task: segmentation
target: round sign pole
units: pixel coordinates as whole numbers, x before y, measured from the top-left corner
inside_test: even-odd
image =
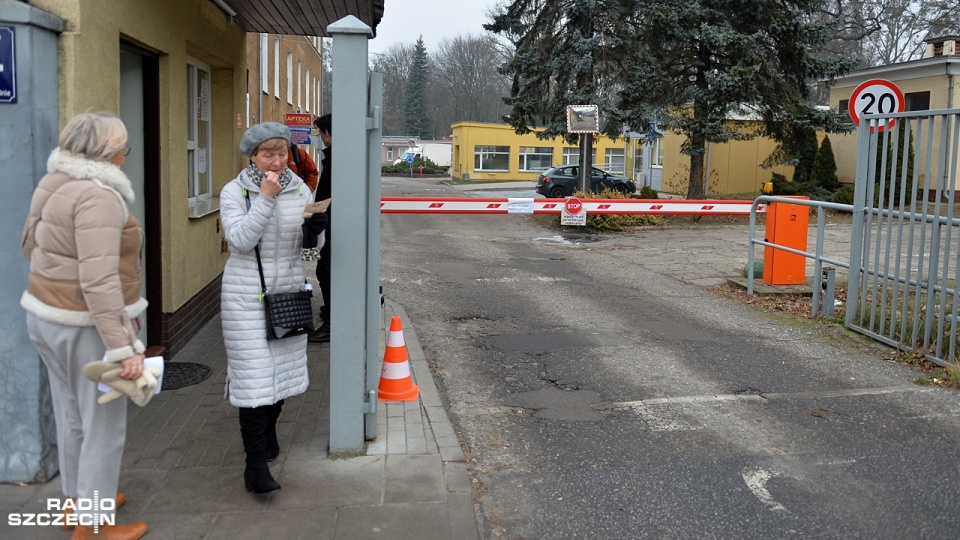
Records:
[[[904,111],[905,107],[904,95],[897,85],[890,81],[882,79],[870,79],[862,83],[855,88],[849,99],[848,111],[855,124],[859,126],[863,115],[896,113]],[[896,123],[896,119],[892,118],[883,123],[871,123],[870,132],[881,131],[893,127]]]

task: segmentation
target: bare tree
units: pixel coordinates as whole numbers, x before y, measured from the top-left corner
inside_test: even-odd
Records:
[[[413,58],[414,48],[412,44],[397,44],[392,46],[384,52],[375,56],[372,65],[372,70],[383,74],[384,86],[382,119],[383,118],[383,135],[408,135],[404,132],[403,121],[406,82],[409,70]]]
[[[451,124],[461,121],[500,122],[502,114],[507,113],[502,98],[509,94],[508,80],[497,71],[501,62],[496,41],[492,36],[459,35],[451,39],[442,39],[432,60],[435,72],[427,96],[434,133],[439,136],[449,135]]]
[[[332,89],[333,85],[332,62],[332,40],[328,38],[322,38],[321,59],[323,72],[321,79],[322,86],[321,103],[321,110],[325,113],[331,112],[332,108]]]
[[[960,3],[953,0],[926,0],[919,2],[915,0],[831,0],[825,2],[821,12],[822,20],[832,22],[835,34],[826,48],[831,52],[843,54],[856,60],[856,68],[872,67],[914,60],[922,57],[925,39],[960,34]]]

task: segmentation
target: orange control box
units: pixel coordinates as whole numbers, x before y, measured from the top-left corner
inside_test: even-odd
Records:
[[[779,202],[771,202],[767,208],[765,237],[767,242],[801,251],[807,251],[809,215],[809,207]],[[804,285],[805,279],[806,257],[765,246],[763,268],[763,283],[770,285]],[[809,200],[809,197],[799,196],[791,198]]]

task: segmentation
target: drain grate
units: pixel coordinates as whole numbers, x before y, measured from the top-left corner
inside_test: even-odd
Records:
[[[208,366],[201,364],[185,362],[165,362],[161,391],[173,390],[200,383],[210,377],[212,370]]]

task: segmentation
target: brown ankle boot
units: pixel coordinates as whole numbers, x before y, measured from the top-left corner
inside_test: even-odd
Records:
[[[140,538],[147,532],[148,528],[147,524],[143,522],[139,522],[127,525],[100,525],[97,533],[95,534],[92,527],[82,526],[77,526],[70,540],[91,540],[95,539],[112,540],[136,540]]]
[[[72,523],[70,523],[71,518],[69,517],[75,512],[70,508],[66,508],[63,513],[63,522],[60,526],[61,530],[68,531],[73,530],[76,526]],[[125,494],[117,492],[115,500],[115,508],[122,506],[125,501]],[[73,498],[69,498],[70,501],[74,500]]]

